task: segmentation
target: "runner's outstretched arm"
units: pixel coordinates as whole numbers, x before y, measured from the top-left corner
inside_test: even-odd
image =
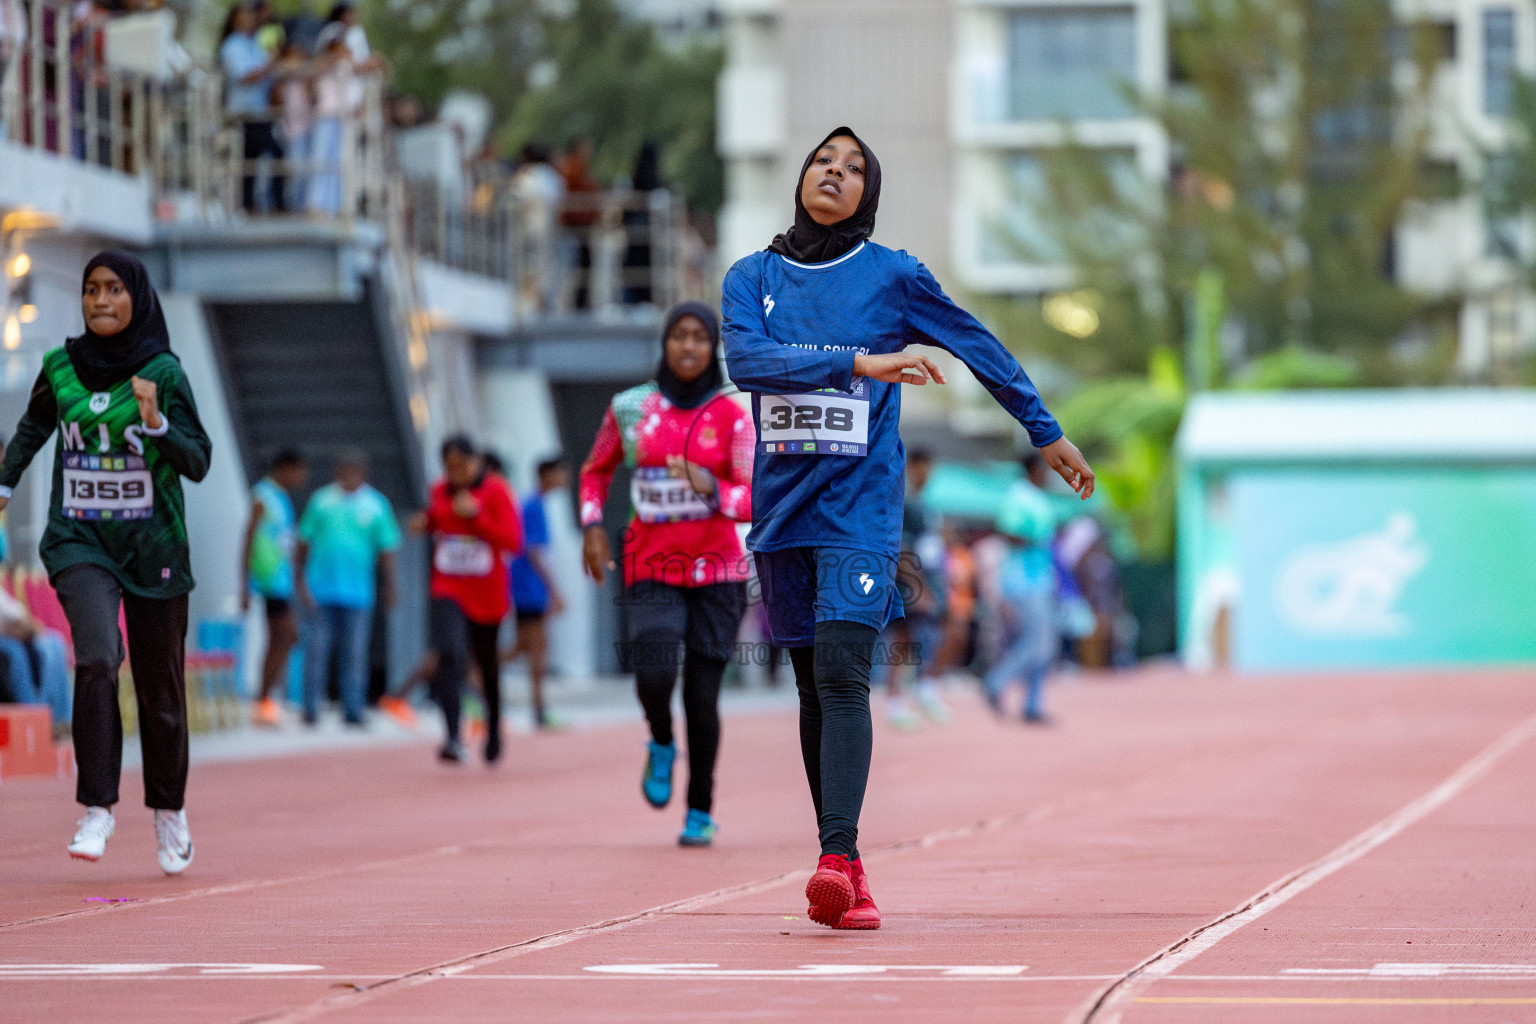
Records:
[[[957,305],[946,295],[926,267],[916,262],[914,272],[907,282],[907,323],[913,334],[912,341],[942,348],[959,358],[1000,404],[1023,425],[1034,447],[1042,448],[1064,435],[1062,429],[1041,401],[1037,390],[1013,355],[973,316]]]
[[[46,372],[42,370],[34,384],[27,407],[5,452],[4,460],[0,465],[0,502],[8,502],[11,492],[32,460],[57,427],[57,402]]]
[[[768,296],[763,295],[758,281],[738,265],[727,274],[722,291],[722,329],[727,367],[731,380],[743,390],[761,393],[780,394],[823,388],[847,391],[851,388],[855,352],[851,350],[816,351],[778,343],[767,336]],[[827,343],[836,341],[836,325],[828,324]]]

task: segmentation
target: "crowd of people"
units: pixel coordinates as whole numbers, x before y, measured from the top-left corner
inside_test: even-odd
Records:
[[[228,11],[219,42],[218,60],[225,79],[226,114],[240,132],[242,208],[249,213],[306,213],[335,217],[343,207],[343,149],[349,125],[361,114],[365,88],[362,77],[383,70],[383,59],[373,53],[352,1],[337,2],[322,25],[304,17],[279,21],[270,0],[244,0]],[[265,177],[265,195],[258,189]]]
[[[838,127],[808,154],[795,187],[795,225],[726,274],[720,308],[685,302],[666,314],[653,379],[613,396],[578,480],[585,570],[598,583],[622,565],[628,661],[648,733],[639,790],[654,808],[669,806],[680,745],[670,706],[681,678],[688,772],[681,846],[710,847],[719,835],[713,783],[721,736],[719,694],[754,584],[771,645],[788,651],[800,706],[799,741],[822,853],[806,890],[809,919],[837,929],[879,929],[881,920],[857,844],[872,755],[871,683],[877,663],[917,663],[916,696],[930,716],[943,718],[939,679],[974,660],[973,623],[990,607],[997,641],[985,691],[997,709],[1011,683],[1025,685],[1024,719],[1042,722],[1041,682],[1059,656],[1063,631],[1091,647],[1101,629],[1087,595],[1114,594],[1113,571],[1095,556],[1100,539],[1080,518],[1059,524],[1040,487],[1048,470],[1087,500],[1095,478],[1012,355],[911,256],[870,242],[881,189],[880,162],[852,129]],[[81,285],[82,334],[48,353],[0,469],[0,511],[45,440],[58,435],[49,518],[39,552],[72,631],[75,671],[71,728],[79,770],[76,798],[86,811],[67,850],[76,859],[100,860],[115,829],[123,739],[118,669],[129,658],[161,870],[177,875],[194,859],[185,801],[188,761],[185,640],[192,575],[181,480],[206,477],[214,454],[144,264],[127,252],[106,251],[87,262]],[[560,458],[539,465],[539,492],[521,505],[495,459],[464,435],[441,443],[442,475],[404,525],[430,544],[430,654],[385,706],[408,711],[418,678],[442,712],[444,762],[469,761],[462,711],[466,691],[478,681],[487,765],[502,756],[501,673],[507,658],[529,657],[537,725],[552,725],[543,701],[544,619],[563,603],[547,558],[547,494],[567,485]],[[304,649],[300,709],[305,724],[319,723],[333,674],[346,726],[367,729],[368,655],[376,607],[395,603],[401,515],[368,481],[367,455],[347,449],[335,457],[335,478],[295,508],[307,474],[301,453],[281,451],[254,489],[241,555],[246,593],[264,602],[271,639],[256,717],[268,723],[296,636]],[[921,503],[929,457],[906,452],[899,429],[902,389],[946,381],[936,362],[907,348],[913,340],[943,347],[962,360],[1028,433],[1039,459],[1007,496],[987,538],[968,537],[959,522],[931,523]],[[620,465],[629,467],[631,517],[618,559],[602,522],[612,476]],[[24,615],[18,618],[20,658],[48,657]],[[501,627],[515,610],[520,641],[502,656]],[[728,394],[722,354],[734,385],[751,396],[750,412]],[[252,35],[254,8],[241,6],[235,30]],[[913,655],[891,658],[893,625]],[[1077,629],[1069,625],[1074,600],[1088,609]],[[828,343],[828,324],[838,324],[847,343]]]

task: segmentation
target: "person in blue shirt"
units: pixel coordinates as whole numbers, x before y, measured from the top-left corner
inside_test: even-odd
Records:
[[[258,212],[256,162],[267,156],[279,162],[285,154],[275,132],[272,108],[274,59],[255,37],[261,22],[257,3],[243,2],[232,8],[226,20],[218,52],[220,65],[226,80],[226,112],[242,124],[242,208],[248,212]],[[286,178],[280,174],[272,174],[270,181],[270,212],[286,211]]]
[[[1085,499],[1094,489],[1093,471],[1044,406],[1018,362],[976,319],[953,303],[918,259],[870,241],[880,194],[880,165],[868,146],[847,127],[838,127],[813,149],[803,165],[795,196],[795,224],[766,248],[737,262],[724,278],[722,307],[729,376],[751,396],[758,437],[753,483],[753,524],[749,535],[773,643],[790,648],[799,693],[802,755],[818,819],[822,856],[806,890],[811,920],[831,927],[873,929],[881,923],[857,849],[858,822],[867,783],[872,745],[868,679],[878,631],[903,612],[896,584],[902,525],[905,451],[899,434],[900,386],[946,382],[933,360],[905,349],[912,343],[940,346],[958,357],[1023,426],[1048,463]]]
[[[292,605],[294,594],[293,554],[297,521],[291,494],[303,487],[308,476],[307,463],[296,449],[284,448],[273,459],[268,474],[253,487],[251,509],[243,549],[242,610],[248,610],[252,595],[263,600],[268,634],[260,691],[253,719],[260,725],[277,726],[280,721],[280,707],[271,694],[289,665],[289,658],[298,638],[297,620]]]
[[[389,500],[367,483],[368,457],[357,449],[345,449],[337,456],[335,481],[312,494],[299,523],[295,562],[295,593],[308,618],[304,654],[303,716],[307,725],[316,724],[333,651],[339,650],[337,671],[346,724],[363,727],[373,611],[379,589],[386,608],[395,605],[395,554],[401,543],[401,532]]]
[[[560,728],[560,722],[550,714],[545,704],[543,687],[548,655],[546,617],[563,611],[564,603],[548,562],[550,539],[548,520],[544,503],[547,495],[569,486],[569,472],[563,457],[542,460],[537,467],[538,491],[524,502],[521,510],[525,547],[511,564],[511,588],[516,624],[515,646],[507,653],[505,660],[510,661],[525,653],[528,658],[531,702],[535,727],[542,730]]]

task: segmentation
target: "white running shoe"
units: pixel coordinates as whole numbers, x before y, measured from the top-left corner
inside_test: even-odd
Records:
[[[160,867],[168,875],[176,875],[185,870],[192,862],[194,853],[185,810],[172,811],[156,809],[154,813],[154,823],[158,840],[158,859]]]
[[[930,678],[919,679],[915,687],[915,694],[917,703],[927,717],[937,724],[944,724],[950,717],[950,712],[943,700],[937,680]]]
[[[88,808],[83,818],[77,823],[78,831],[67,848],[71,857],[94,862],[103,856],[107,842],[114,832],[115,824],[114,816],[109,808],[94,806]]]

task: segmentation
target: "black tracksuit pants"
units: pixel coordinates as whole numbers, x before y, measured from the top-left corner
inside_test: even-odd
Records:
[[[188,596],[152,600],[126,592],[111,571],[83,563],[64,570],[53,582],[71,628],[76,661],[74,713],[72,727],[77,767],[77,802],[87,806],[113,807],[119,800],[123,731],[118,701],[119,669],[124,657],[123,642],[118,626],[120,606],[126,619],[128,651],[137,701],[147,807],[175,811],[183,808],[188,769],[188,729],[185,681],[185,639],[188,621]]]
[[[501,719],[500,667],[498,653],[498,638],[500,623],[484,624],[470,620],[456,601],[445,598],[435,598],[431,600],[430,616],[431,638],[437,661],[432,683],[432,694],[444,713],[447,738],[450,742],[459,742],[463,689],[472,657],[480,671],[486,707],[488,744],[499,751]]]

